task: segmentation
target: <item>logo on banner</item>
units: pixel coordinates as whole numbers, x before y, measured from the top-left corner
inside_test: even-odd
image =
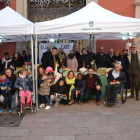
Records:
[[[92,21],[90,21],[89,24],[90,27],[93,27],[94,26],[94,22]]]

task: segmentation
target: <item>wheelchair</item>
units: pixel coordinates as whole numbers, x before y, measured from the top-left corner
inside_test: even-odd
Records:
[[[17,114],[20,118],[21,116],[21,115],[23,112],[23,107],[21,99],[19,95],[19,91],[17,91],[15,95],[16,97],[16,108]],[[31,112],[34,112],[36,115],[37,110],[36,109],[35,96],[35,95],[31,93],[30,106]],[[26,96],[25,99],[25,105],[27,101],[27,100]],[[26,108],[25,107],[25,109],[26,109]]]
[[[118,97],[118,93],[121,98],[121,104],[124,104],[126,102],[127,98],[127,84],[122,84],[118,90],[117,91],[116,98],[115,96],[114,106],[116,103],[116,107],[119,108],[120,106],[120,104],[118,100],[118,99],[117,95]],[[107,101],[108,103],[107,98],[107,91],[105,91],[105,96],[104,105],[107,106]],[[111,89],[110,88],[110,90],[111,90]]]

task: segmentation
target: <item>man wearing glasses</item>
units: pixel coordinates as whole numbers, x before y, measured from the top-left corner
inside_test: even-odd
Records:
[[[96,55],[95,61],[96,61],[97,68],[106,67],[107,67],[108,63],[107,58],[107,56],[104,52],[104,47],[100,47],[100,53],[99,51]]]
[[[135,86],[136,96],[136,101],[139,101],[139,79],[140,63],[140,53],[137,49],[137,45],[136,44],[132,44],[131,47],[131,51],[129,52],[127,57],[129,62],[129,66],[128,73],[130,80],[131,92],[131,96],[130,94],[129,98],[134,98],[134,88]]]

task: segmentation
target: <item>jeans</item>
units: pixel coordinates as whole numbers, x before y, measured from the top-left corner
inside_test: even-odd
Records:
[[[43,95],[45,96],[41,96],[41,103],[45,104],[45,99],[46,101],[48,106],[50,106],[50,102],[49,95]]]
[[[8,108],[11,109],[11,92],[8,93],[2,93],[2,94],[4,98],[4,102],[3,109],[5,110],[7,106],[8,103]]]
[[[11,96],[11,101],[12,99],[11,105],[12,110],[13,109],[16,108],[15,95],[16,94],[12,95]]]
[[[78,89],[75,88],[72,90],[71,98],[73,101],[76,94],[76,90]],[[79,96],[80,94],[80,99],[79,99],[81,103],[83,100],[84,92],[80,92]]]

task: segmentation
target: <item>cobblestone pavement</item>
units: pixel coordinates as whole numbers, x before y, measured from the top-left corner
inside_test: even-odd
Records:
[[[81,106],[77,103],[70,106],[68,105],[61,105],[55,108],[54,104],[50,110],[46,110],[42,108],[35,114],[29,112],[25,114],[25,116],[22,121],[18,127],[0,127],[0,140],[140,140],[140,101],[136,101],[135,99],[128,99],[125,104],[120,105],[120,108],[112,107],[107,107],[103,105],[103,100],[101,100],[101,105],[96,107],[95,100],[92,100],[84,104],[84,106]]]

